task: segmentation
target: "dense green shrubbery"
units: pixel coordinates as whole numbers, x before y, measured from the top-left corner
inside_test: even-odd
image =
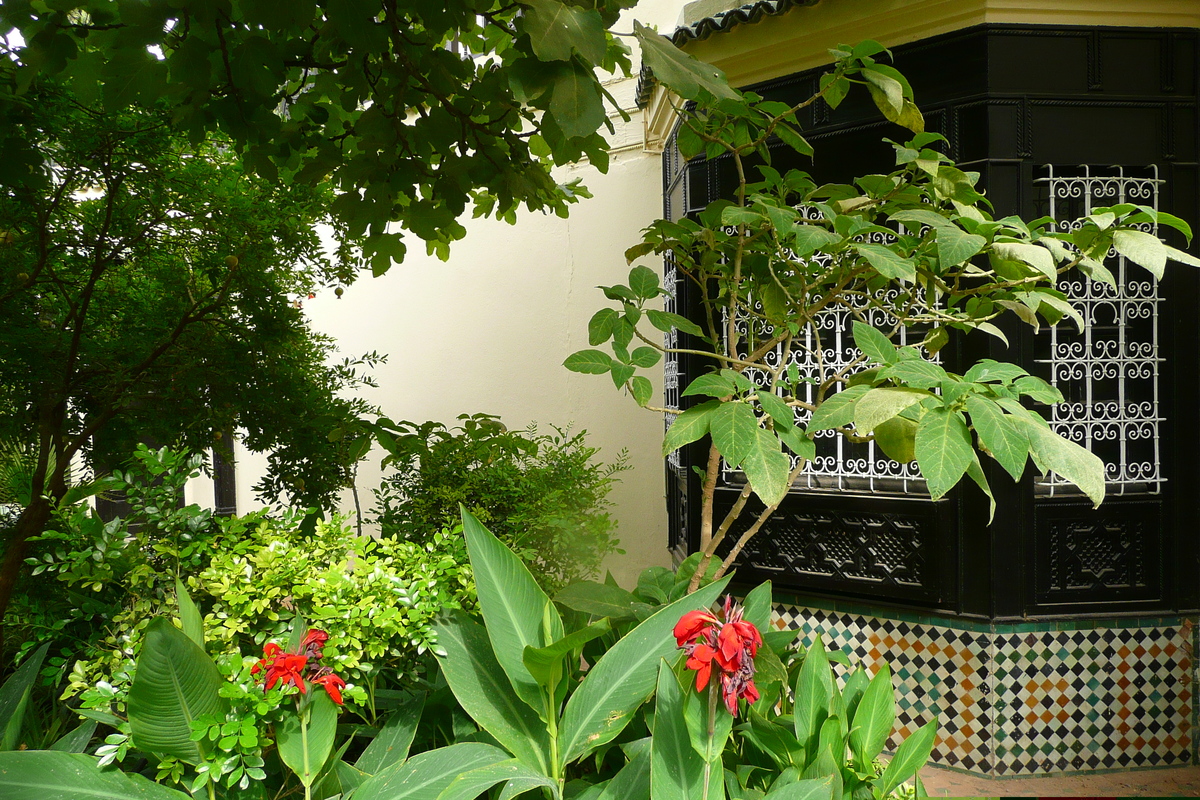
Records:
[[[619,472],[629,468],[624,450],[611,465],[594,460],[598,450],[584,444],[585,432],[573,433],[556,427],[553,434],[538,433],[534,425],[523,431],[509,431],[494,415],[460,415],[461,426],[450,428],[437,422],[395,424],[379,441],[391,452],[384,462],[394,467],[376,492],[376,518],[384,536],[423,542],[431,533],[458,520],[460,502],[486,524],[524,560],[544,586],[554,589],[596,573],[604,556],[618,551],[606,498]]]

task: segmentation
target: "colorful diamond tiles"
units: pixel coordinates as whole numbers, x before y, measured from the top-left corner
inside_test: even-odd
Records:
[[[819,633],[829,648],[838,648],[869,669],[887,659],[897,691],[897,723],[889,744],[889,750],[936,714],[940,731],[932,755],[933,763],[996,776],[1008,776],[1190,763],[1196,758],[1193,737],[1193,701],[1196,679],[1193,625],[1103,628],[1012,633],[998,625],[991,631],[974,631],[808,607],[777,605],[774,625],[799,629],[806,647]]]

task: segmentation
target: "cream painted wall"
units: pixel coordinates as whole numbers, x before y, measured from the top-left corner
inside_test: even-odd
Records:
[[[338,299],[329,291],[303,303],[315,328],[335,336],[342,356],[375,350],[389,355],[388,363],[374,372],[380,387],[362,394],[394,419],[452,421],[460,413],[486,412],[499,415],[510,428],[534,422],[587,429],[589,442],[605,460],[628,448],[631,467],[610,495],[625,556],[614,557],[609,565],[619,581],[629,586],[643,567],[667,563],[661,416],[640,409],[605,376],[577,375],[560,366],[569,353],[588,347],[586,329],[588,318],[607,301],[595,286],[625,281],[628,271],[622,251],[637,240],[639,230],[662,213],[660,156],[644,152],[642,118],[633,101],[636,78],[610,80],[608,88],[632,117],[627,124],[613,114],[616,133],[609,137],[612,149],[609,173],[602,175],[588,163],[566,167],[555,173],[561,182],[581,177],[596,197],[573,206],[568,220],[538,213],[521,213],[515,227],[493,220],[468,220],[466,239],[454,245],[448,264],[424,255],[420,241],[410,241],[407,259],[380,278],[363,277]],[[239,451],[237,470],[239,512],[254,508],[252,486],[266,467],[263,456]],[[683,3],[672,0],[641,3],[633,16],[666,32],[675,26]],[[366,511],[372,502],[370,488],[379,482],[378,452],[360,466],[360,498]],[[347,491],[342,509],[354,509]],[[614,29],[632,30],[628,19]],[[662,265],[652,259],[643,262],[660,270]],[[652,376],[661,393],[661,374]]]

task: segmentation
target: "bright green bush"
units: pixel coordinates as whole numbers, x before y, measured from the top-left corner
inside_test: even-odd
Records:
[[[384,461],[396,471],[385,478],[376,492],[375,517],[384,536],[423,543],[431,533],[458,520],[460,503],[488,526],[527,563],[543,587],[554,589],[595,574],[606,554],[620,552],[606,498],[619,473],[629,468],[625,450],[610,464],[597,460],[597,449],[585,444],[585,432],[574,433],[556,427],[553,434],[539,433],[534,425],[523,431],[509,431],[494,415],[478,414],[457,417],[463,424],[452,429],[438,422],[415,423],[380,421],[385,433],[376,436],[390,454]]]

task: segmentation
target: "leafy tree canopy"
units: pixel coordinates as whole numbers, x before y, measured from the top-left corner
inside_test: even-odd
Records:
[[[145,0],[6,0],[0,8],[0,25],[18,30],[24,43],[7,45],[9,58],[0,59],[0,111],[5,123],[0,141],[0,184],[35,178],[40,160],[19,127],[38,76],[60,76],[84,105],[113,113],[132,103],[166,102],[171,110],[171,124],[197,144],[218,130],[229,138],[246,168],[269,179],[309,183],[328,178],[340,192],[332,211],[350,235],[365,235],[364,255],[377,275],[404,257],[403,233],[388,226],[394,222],[427,242],[428,250],[446,258],[450,242],[466,235],[457,219],[466,209],[511,220],[519,206],[565,213],[581,187],[556,185],[550,166],[586,156],[602,170],[606,169],[604,91],[594,69],[628,70],[627,49],[605,30],[632,0],[518,0],[460,0],[451,3],[326,0]]]

